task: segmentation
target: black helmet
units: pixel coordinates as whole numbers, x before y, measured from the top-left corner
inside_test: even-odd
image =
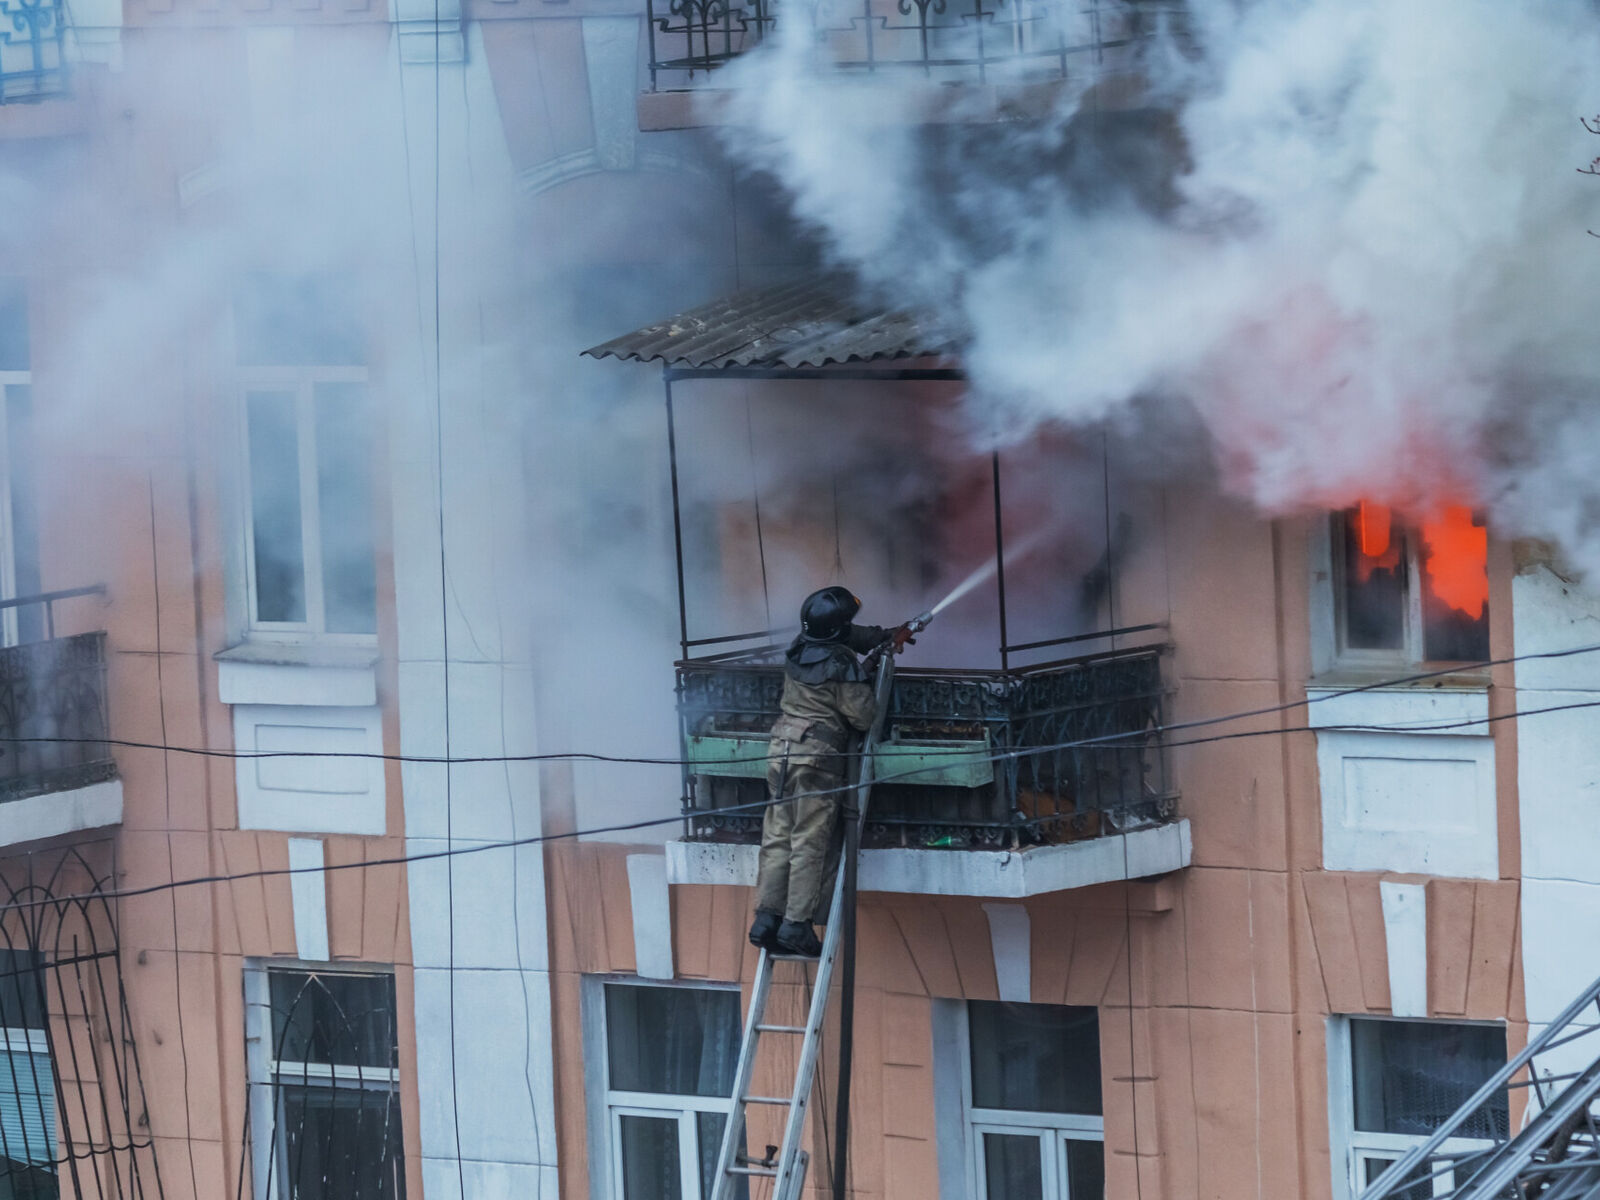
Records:
[[[804,600],[801,609],[802,634],[808,641],[833,642],[840,640],[847,632],[855,615],[860,611],[861,603],[849,590],[841,586],[832,586],[813,593]]]

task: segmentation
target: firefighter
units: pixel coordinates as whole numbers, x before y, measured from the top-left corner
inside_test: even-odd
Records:
[[[787,650],[780,717],[773,727],[769,747],[768,784],[771,803],[765,811],[758,869],[756,915],[748,936],[754,945],[779,952],[815,956],[822,950],[813,923],[823,919],[838,852],[835,835],[839,810],[844,800],[849,750],[874,722],[874,688],[858,657],[886,645],[896,652],[914,640],[910,624],[894,629],[852,624],[861,604],[845,587],[834,586],[812,593],[801,607],[802,631]]]

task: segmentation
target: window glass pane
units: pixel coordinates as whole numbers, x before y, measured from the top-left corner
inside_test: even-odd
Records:
[[[1082,1139],[1066,1139],[1068,1184],[1068,1200],[1104,1200],[1104,1145],[1101,1141]]]
[[[682,1189],[678,1146],[679,1124],[677,1118],[660,1118],[625,1114],[620,1116],[623,1189],[623,1200],[682,1200]]]
[[[1430,661],[1483,661],[1489,658],[1488,629],[1487,532],[1483,519],[1462,506],[1451,506],[1435,521],[1425,522],[1421,528],[1420,568],[1424,630],[1424,657]]]
[[[1097,1115],[1101,1114],[1100,1057],[1097,1012],[1095,1008],[974,1001],[969,1003],[973,1104],[977,1107]]]
[[[254,556],[256,619],[263,622],[303,622],[305,618],[305,590],[301,514],[299,457],[294,393],[254,392],[247,397],[247,407]]]
[[[42,1050],[30,1049],[26,1035],[0,1035],[0,1046],[10,1046],[0,1050],[0,1197],[6,1196],[3,1167],[8,1164],[19,1167],[30,1165],[46,1170],[53,1170],[56,1153],[54,1118],[55,1114],[55,1094],[50,1055]]]
[[[308,1087],[286,1083],[280,1088],[283,1131],[281,1143],[291,1200],[404,1200],[403,1144],[398,1096],[391,1090],[356,1087]]]
[[[1355,1120],[1357,1130],[1417,1136],[1429,1135],[1507,1061],[1504,1028],[1433,1022],[1350,1020]],[[1508,1128],[1508,1100],[1504,1092],[1460,1130],[1461,1137],[1477,1138],[1506,1137]]]
[[[318,484],[318,513],[321,544],[326,631],[338,633],[376,633],[376,592],[374,542],[372,423],[364,385],[349,383],[320,383],[314,389]]]
[[[45,1029],[42,967],[44,963],[43,956],[35,951],[0,950],[0,1028],[19,1029]]]
[[[985,1190],[986,1200],[1043,1200],[1042,1141],[1038,1136],[986,1133],[983,1135]]]
[[[270,975],[274,1041],[272,1057],[277,1061],[322,1063],[379,1068],[386,1071],[397,1066],[394,977],[386,974],[334,974],[272,971]]]
[[[25,371],[29,369],[29,335],[26,281],[19,277],[0,276],[0,371]]]
[[[702,1200],[710,1200],[714,1193],[715,1172],[723,1134],[727,1118],[724,1113],[702,1112],[697,1115],[697,1132]],[[749,1177],[740,1176],[733,1180],[731,1196],[735,1200],[748,1200],[749,1190]],[[738,1153],[746,1153],[745,1140],[741,1135]]]
[[[5,388],[7,457],[12,511],[12,561],[15,583],[14,594],[19,597],[39,594],[42,590],[39,557],[32,428],[32,394],[30,385],[12,385]],[[45,633],[43,606],[31,605],[16,610],[18,640],[25,643],[42,640]]]
[[[1364,503],[1343,513],[1343,519],[1335,523],[1340,533],[1343,595],[1342,599],[1344,643],[1347,648],[1361,650],[1403,650],[1406,595],[1406,565],[1403,533],[1387,507]]]
[[[274,274],[259,271],[243,277],[234,295],[234,309],[237,359],[240,364],[263,366],[360,365],[365,361],[361,328],[354,314],[360,309],[346,282],[330,276]]]
[[[7,1200],[57,1200],[59,1193],[57,1178],[50,1168],[31,1166],[24,1162],[0,1156],[0,1198]]]
[[[703,1096],[731,1096],[741,1033],[739,1021],[739,994],[733,990],[607,985],[606,998],[610,1085],[617,1090]]]
[[[1362,1159],[1363,1169],[1363,1186],[1367,1187],[1375,1183],[1396,1159],[1365,1157]],[[1431,1200],[1433,1192],[1431,1180],[1426,1180],[1394,1194],[1394,1200]]]

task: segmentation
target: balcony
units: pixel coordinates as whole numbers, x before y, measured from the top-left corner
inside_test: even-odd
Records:
[[[60,0],[0,0],[0,81],[0,104],[41,100],[66,92],[66,74],[64,62],[64,43],[66,11]]]
[[[107,743],[106,636],[103,631],[56,637],[54,604],[63,600],[105,593],[97,586],[0,602],[0,609],[11,636],[39,634],[39,639],[0,647],[0,844],[10,845],[120,823],[122,803],[121,784]]]
[[[717,86],[716,71],[773,36],[781,21],[798,18],[814,31],[819,60],[840,72],[947,83],[1020,85],[1100,78],[1135,68],[1139,44],[1182,21],[1182,6],[1171,0],[745,0],[646,0],[651,94]]]
[[[1188,862],[1187,824],[1180,822],[1158,735],[1165,693],[1161,673],[1161,647],[1145,646],[1010,670],[901,670],[896,676],[863,843],[863,889],[983,895],[1023,895],[1175,870]],[[751,875],[765,798],[766,732],[777,717],[782,671],[770,663],[695,661],[678,665],[678,691],[685,760],[684,840],[668,850],[672,873],[681,882],[743,882]]]

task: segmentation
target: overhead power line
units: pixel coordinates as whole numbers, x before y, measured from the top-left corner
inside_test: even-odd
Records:
[[[68,904],[89,898],[112,899],[136,898],[178,888],[293,875],[404,865],[411,863],[645,829],[683,821],[681,813],[558,833],[534,835],[370,860],[294,868],[265,868],[252,871],[207,875],[129,888],[0,904],[0,912]],[[1304,733],[1356,732],[1435,733],[1566,711],[1600,708],[1600,698],[1433,724],[1286,726],[1223,733],[1163,743],[1164,748],[1177,748],[1246,738]],[[719,815],[761,812],[775,804],[852,791],[856,786],[852,784],[710,810]],[[875,785],[926,774],[926,766],[874,779]],[[996,762],[1042,751],[1038,748],[987,755],[987,761]],[[1069,749],[1091,744],[1101,739],[1088,739],[1060,744],[1053,749]]]

